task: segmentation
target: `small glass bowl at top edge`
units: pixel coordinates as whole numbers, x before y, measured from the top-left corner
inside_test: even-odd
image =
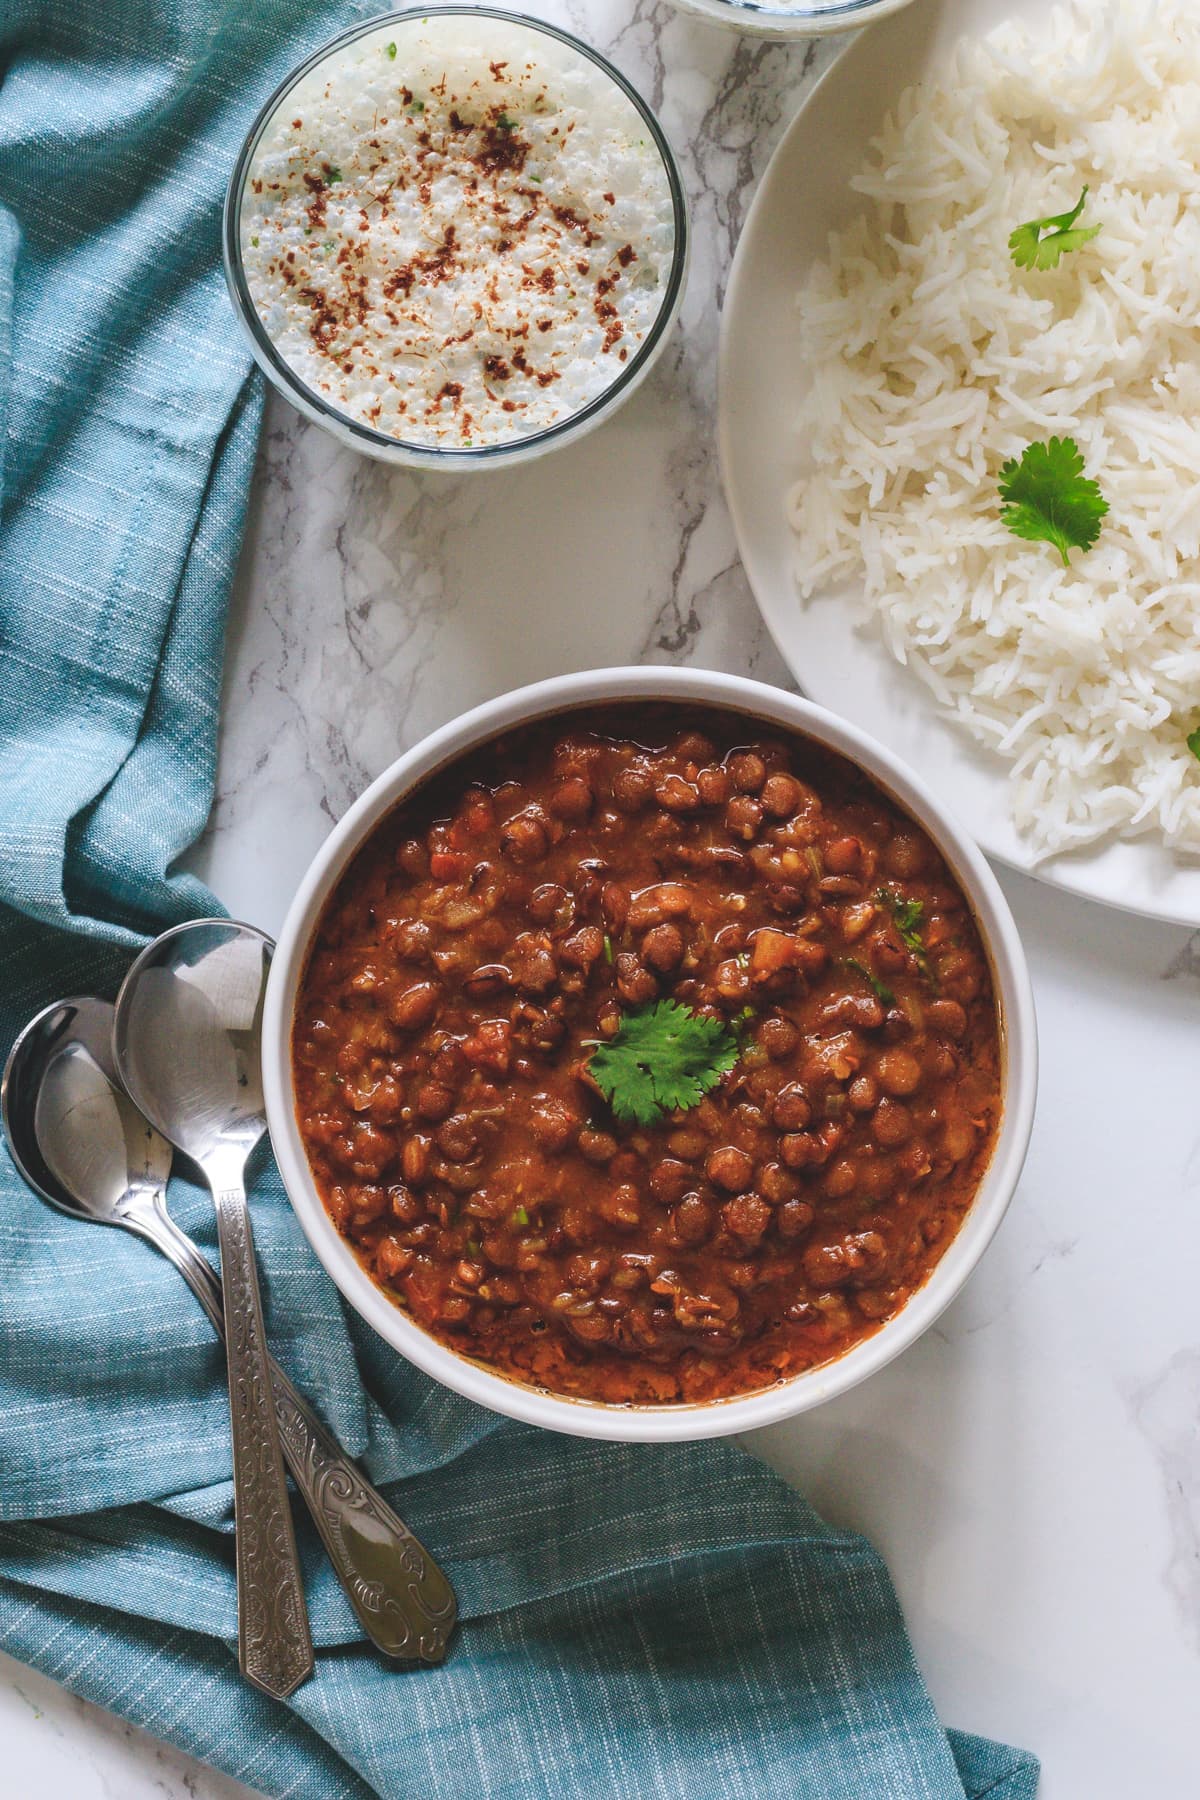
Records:
[[[765,4],[760,0],[673,0],[679,10],[734,31],[771,39],[806,39],[856,30],[893,14],[912,4],[914,0],[839,0],[838,4],[814,10],[802,4],[794,6]]]
[[[270,382],[296,409],[354,450],[394,464],[451,471],[506,466],[538,456],[586,434],[618,408],[641,383],[659,357],[682,304],[690,251],[690,232],[687,203],[675,155],[655,115],[634,87],[602,54],[571,33],[523,14],[495,7],[449,4],[377,15],[333,36],[288,73],[257,113],[235,163],[223,208],[222,246],[225,275],[234,310],[248,336],[253,356]],[[660,309],[641,346],[607,389],[565,419],[524,437],[459,450],[410,442],[373,430],[334,406],[302,380],[276,348],[257,314],[243,266],[240,239],[240,219],[246,181],[262,136],[290,90],[324,60],[349,43],[388,27],[401,28],[439,14],[480,16],[504,21],[558,40],[587,58],[623,92],[642,118],[661,158],[670,191],[674,235],[670,268]]]

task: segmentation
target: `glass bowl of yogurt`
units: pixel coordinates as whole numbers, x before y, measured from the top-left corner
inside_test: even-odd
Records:
[[[490,8],[447,6],[379,17],[335,37],[294,70],[261,109],[238,158],[224,208],[224,257],[231,297],[265,375],[298,409],[356,449],[409,466],[463,468],[524,460],[581,435],[614,410],[644,378],[662,349],[682,300],[688,252],[687,209],[675,159],[656,119],[625,79],[598,53],[555,26]]]

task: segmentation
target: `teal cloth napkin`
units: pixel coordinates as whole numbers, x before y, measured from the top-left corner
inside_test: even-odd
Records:
[[[64,1684],[274,1796],[455,1800],[678,1796],[682,1800],[938,1800],[1035,1794],[1038,1764],[1027,1754],[942,1729],[918,1674],[885,1569],[865,1541],[827,1525],[757,1461],[727,1445],[659,1449],[590,1445],[503,1423],[428,1382],[350,1318],[308,1250],[265,1155],[252,1190],[273,1347],[334,1429],[449,1569],[464,1621],[443,1669],[401,1674],[369,1653],[305,1519],[300,1526],[318,1670],[286,1707],[261,1698],[237,1677],[229,1445],[220,1353],[202,1316],[170,1268],[137,1242],[57,1217],[26,1191],[5,1156],[0,1161],[0,1645]],[[299,55],[355,13],[311,0],[9,0],[0,23],[0,399],[5,427],[0,478],[0,1032],[4,1048],[33,1009],[68,991],[109,992],[144,935],[215,904],[174,862],[200,830],[211,800],[223,622],[252,468],[261,397],[232,321],[218,268],[219,201],[237,142],[262,98]],[[177,1180],[172,1207],[212,1254],[211,1207]]]

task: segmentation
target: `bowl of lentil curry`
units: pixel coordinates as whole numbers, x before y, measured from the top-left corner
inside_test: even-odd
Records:
[[[1012,917],[985,860],[915,776],[851,726],[784,692],[722,674],[655,668],[568,675],[500,697],[432,735],[378,778],[335,829],[306,876],[282,930],[266,1000],[263,1071],[272,1139],[291,1201],[317,1253],[349,1302],[394,1348],[452,1388],[507,1415],[578,1434],[626,1440],[700,1438],[764,1425],[841,1393],[911,1344],[961,1288],[997,1228],[1018,1180],[1033,1120],[1037,1049],[1029,978]]]

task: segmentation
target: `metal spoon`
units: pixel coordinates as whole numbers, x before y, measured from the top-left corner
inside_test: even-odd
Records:
[[[168,1215],[164,1197],[172,1150],[118,1085],[111,1054],[113,1007],[97,999],[77,998],[56,1003],[38,1014],[15,1041],[0,1086],[0,1104],[8,1146],[18,1170],[41,1197],[73,1218],[123,1227],[152,1244],[176,1266],[221,1337],[225,1336],[220,1283],[208,1261]],[[441,1662],[457,1614],[453,1589],[423,1547],[349,1459],[273,1360],[270,1373],[285,1457],[363,1629],[380,1650],[392,1658]]]
[[[244,1178],[246,1160],[266,1129],[260,1070],[261,1011],[271,950],[270,940],[252,928],[220,919],[182,925],[156,939],[132,964],[117,996],[112,1047],[119,1079],[150,1122],[197,1165],[212,1191],[218,1225],[231,1417],[239,1622],[239,1662],[247,1679],[276,1698],[286,1697],[313,1672],[314,1660],[268,1370],[266,1337]]]

